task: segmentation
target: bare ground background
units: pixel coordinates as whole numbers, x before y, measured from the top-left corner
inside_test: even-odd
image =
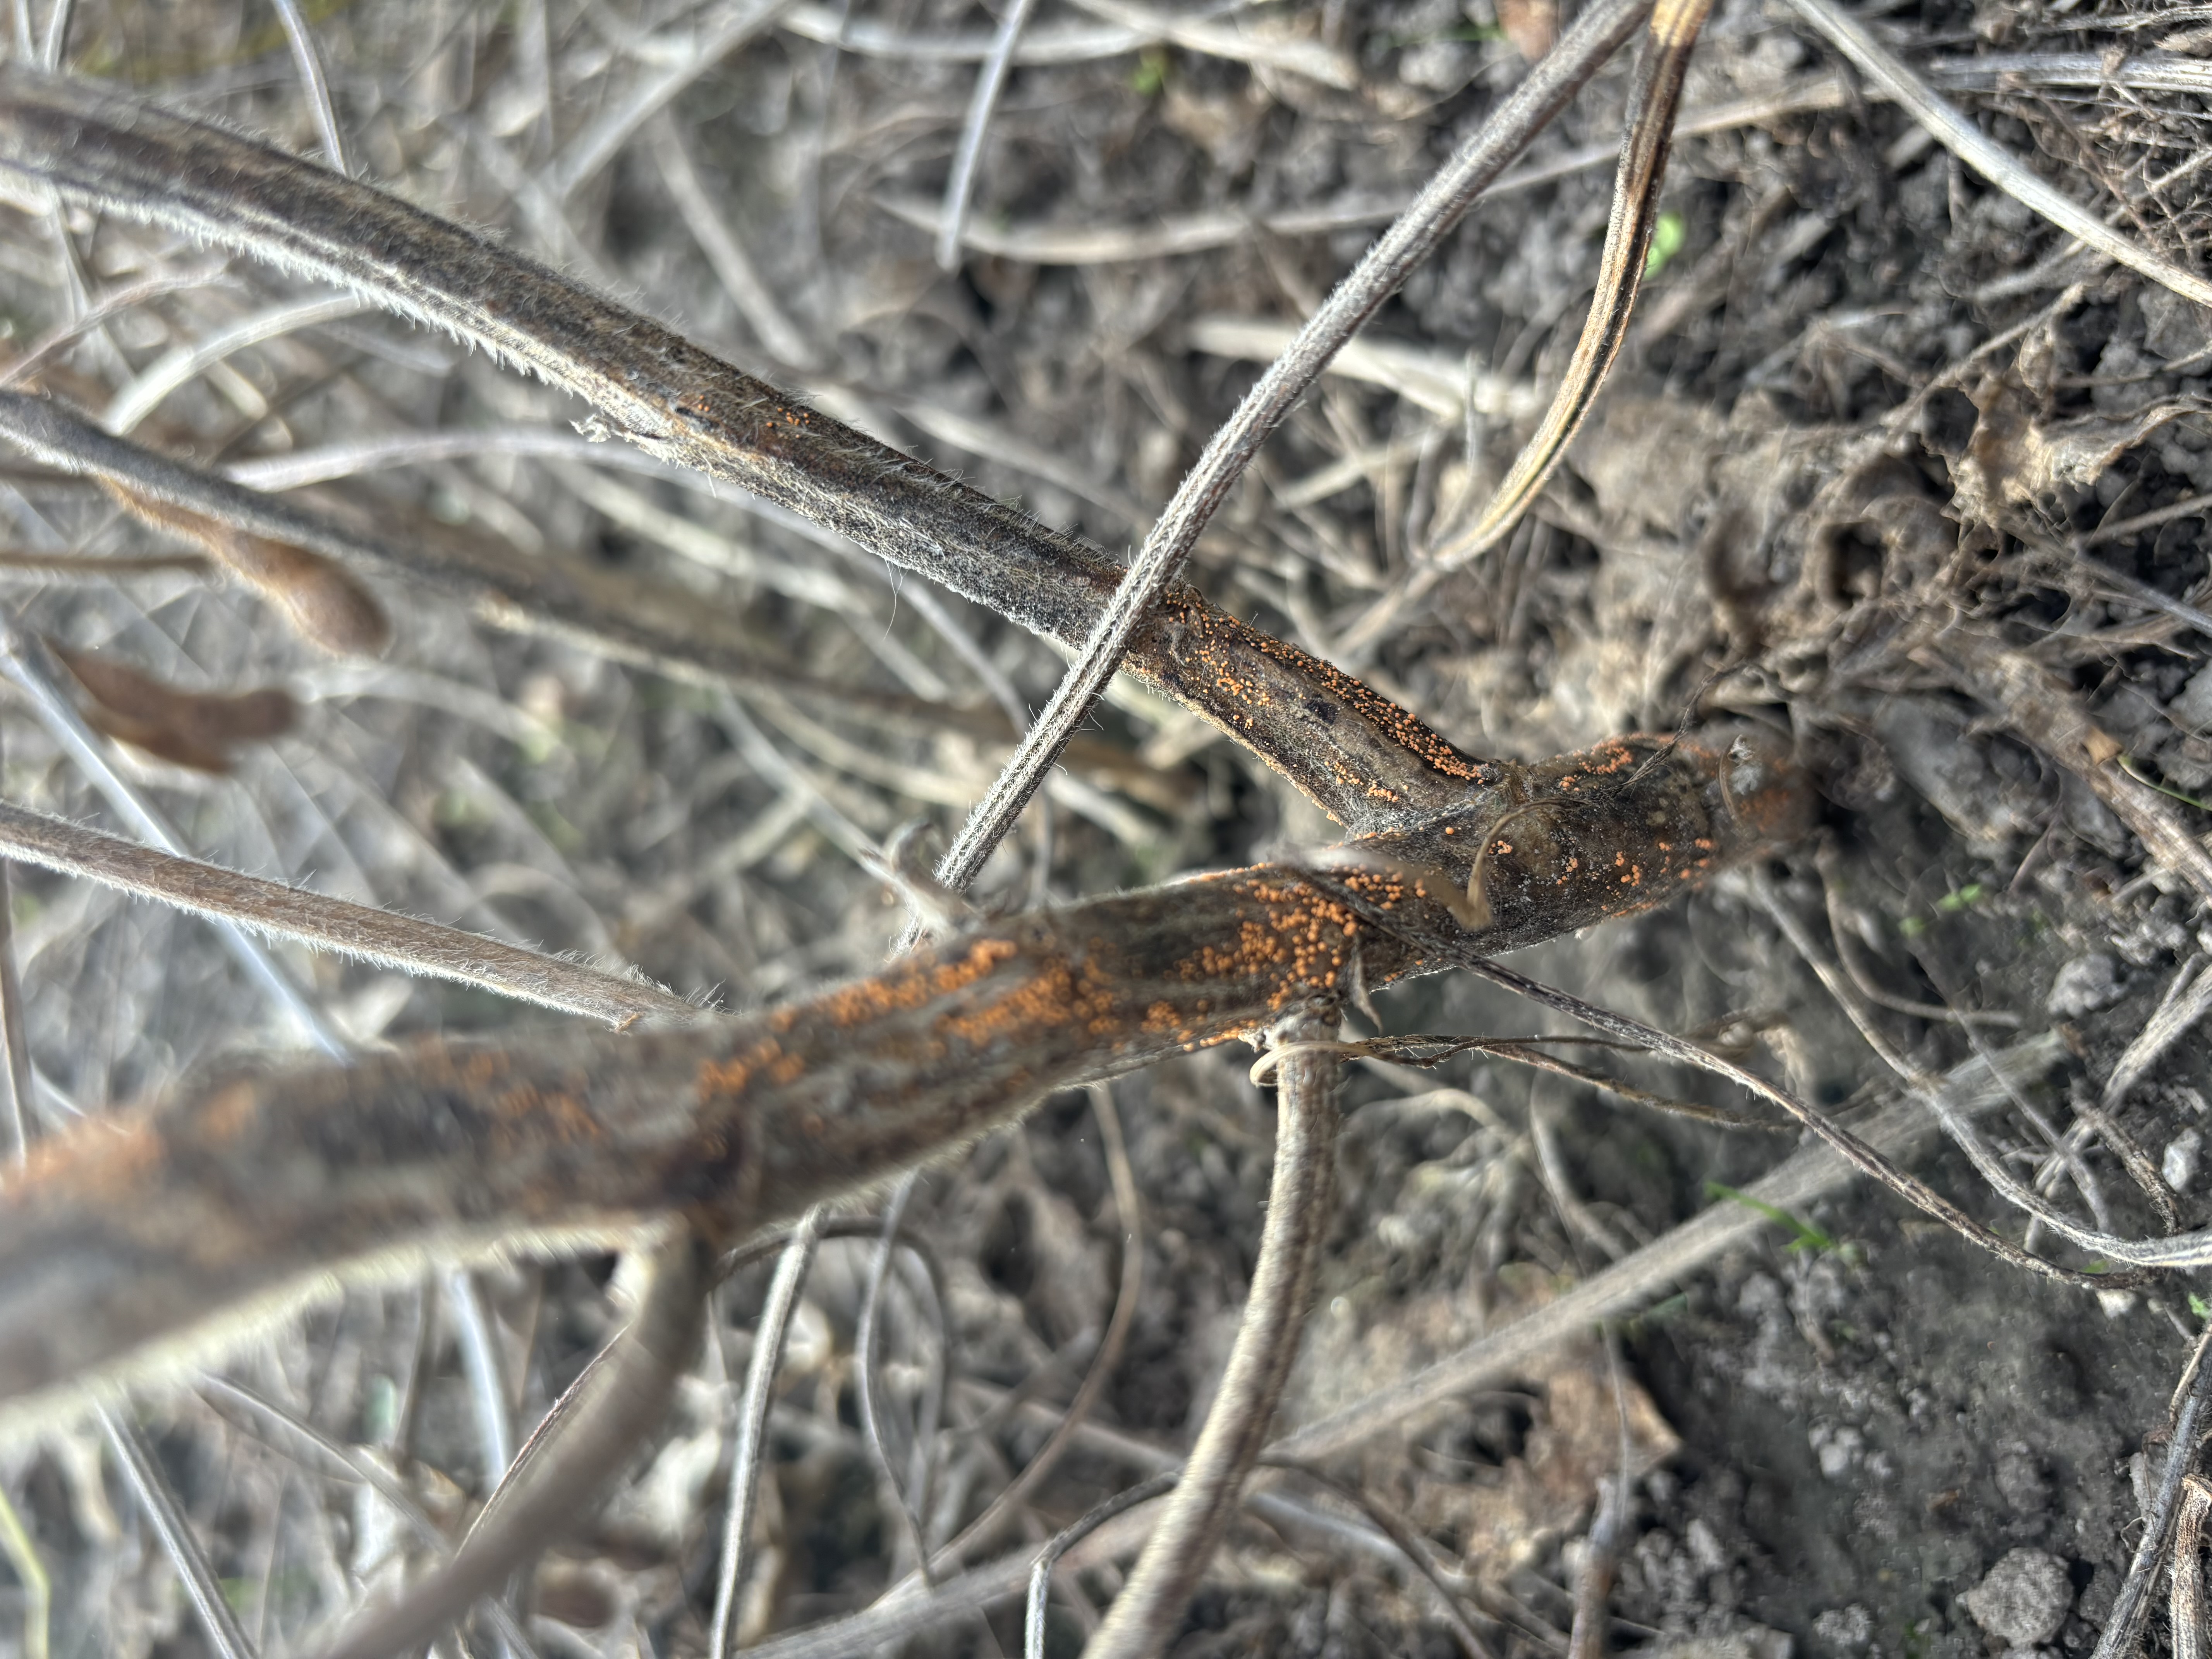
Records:
[[[1473,753],[1529,757],[1721,713],[1786,732],[1821,784],[1830,840],[1770,872],[1780,899],[1891,998],[1890,1038],[1929,1072],[2054,1030],[2062,1055],[1993,1134],[2023,1179],[2141,1235],[2160,1225],[2127,1164],[2171,1188],[2181,1228],[2203,1224],[2210,1062],[2184,1034],[2121,1100],[2100,1137],[2092,1113],[2124,1048],[2201,969],[2203,894],[2144,852],[2086,782],[2046,709],[1992,691],[2005,651],[2070,692],[2165,811],[2212,787],[2203,492],[2212,318],[2067,241],[1875,100],[1782,8],[1726,0],[1701,44],[1645,298],[1620,370],[1567,469],[1506,547],[1447,580],[1352,665]],[[1542,0],[1357,0],[1176,14],[1044,6],[987,132],[968,247],[948,275],[930,229],[994,15],[959,0],[801,0],[732,46],[732,6],[363,3],[306,9],[356,167],[603,287],[910,451],[1120,550],[1138,538],[1215,423],[1382,223],[1522,71],[1552,21]],[[1790,1217],[1656,1296],[1619,1331],[1369,1449],[1337,1472],[1404,1517],[1498,1655],[1562,1651],[1599,1486],[1626,1449],[1639,1474],[1613,1597],[1614,1648],[1771,1659],[2092,1646],[2138,1533],[2146,1437],[2160,1431],[2203,1307],[2185,1279],[2100,1298],[2024,1279],[1863,1188]],[[875,966],[903,913],[853,857],[904,820],[951,823],[987,783],[1001,747],[931,720],[700,692],[471,625],[392,590],[396,640],[380,661],[299,644],[249,593],[157,570],[7,596],[58,641],[198,690],[282,685],[298,723],[222,777],[131,761],[207,857],[325,890],[635,965],[735,1009]],[[1140,1255],[1133,1318],[1094,1434],[1033,1498],[1033,1539],[1154,1466],[1202,1414],[1246,1291],[1273,1109],[1243,1056],[1195,1054],[1115,1086],[1136,1218],[1116,1199],[1096,1106],[1062,1096],[923,1184],[909,1218],[939,1272],[891,1277],[884,1345],[895,1463],[923,1436],[923,1526],[939,1541],[1030,1454],[1077,1388]],[[373,315],[319,315],[191,363],[137,434],[272,488],[302,481],[368,507],[388,530],[487,538],[652,574],[743,613],[778,658],[823,678],[975,709],[1042,702],[1060,658],[986,614],[616,448],[532,453],[585,412],[449,343]],[[1617,139],[1624,58],[1533,149],[1297,413],[1200,544],[1196,578],[1223,604],[1326,656],[1499,476],[1557,378],[1593,281]],[[1498,1065],[1354,1077],[1339,1214],[1286,1424],[1352,1401],[1747,1187],[1789,1144],[1718,1134]],[[480,1496],[495,1456],[566,1385],[612,1318],[607,1262],[522,1265],[394,1295],[350,1294],[232,1373],[322,1435],[372,1450],[442,1520]],[[1878,30],[2029,165],[2191,268],[2201,265],[2212,19],[2202,7],[1884,3]],[[18,872],[16,959],[38,1073],[34,1137],[215,1057],[297,1042],[198,922],[36,872]],[[1279,782],[1188,716],[1120,691],[981,887],[993,906],[1092,892],[1333,838]],[[538,1572],[531,1638],[548,1655],[702,1652],[736,1379],[767,1269],[740,1273],[678,1407],[607,1511]],[[1675,1030],[1702,1033],[1811,1097],[1856,1109],[1895,1082],[1784,938],[1752,883],[1544,948],[1534,972]],[[854,1613],[913,1564],[858,1425],[854,1339],[872,1246],[825,1243],[794,1328],[744,1641]],[[408,1553],[380,1500],[189,1391],[149,1395],[143,1413],[252,1639],[270,1652],[306,1645]],[[41,372],[94,413],[158,383],[173,355],[313,296],[181,245],[25,202],[0,233],[0,318],[17,353],[103,297],[178,277],[121,307]],[[1287,1475],[1303,1518],[1243,1521],[1177,1653],[1444,1653],[1458,1650],[1433,1591],[1366,1524]],[[67,1655],[200,1651],[171,1565],[90,1430],[9,1449],[3,1468],[52,1583],[53,1649]],[[259,3],[76,9],[65,61],[312,152],[319,141],[276,14]],[[490,1000],[328,960],[296,960],[356,1041],[507,1024]],[[104,497],[23,466],[0,476],[9,539],[23,554],[157,549]],[[1512,1033],[1536,1028],[1498,994],[1431,981],[1378,1000],[1392,1029]],[[7,707],[5,793],[99,820],[102,808],[20,705]],[[1018,1645],[1006,1607],[931,1628],[906,1651],[988,1654]],[[1966,1598],[2010,1551],[2043,1553],[2010,1613]],[[472,1298],[498,1358],[497,1428],[464,1359]],[[1955,1152],[1925,1165],[1978,1214],[2020,1226]],[[1058,1602],[1053,1650],[1074,1652],[1085,1603]],[[641,98],[659,112],[616,144],[608,113]],[[29,1604],[0,1583],[0,1644]]]

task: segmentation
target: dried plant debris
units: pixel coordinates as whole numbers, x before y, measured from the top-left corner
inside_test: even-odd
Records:
[[[241,744],[269,741],[290,730],[299,718],[298,702],[287,690],[273,687],[229,694],[185,691],[101,654],[69,650],[49,641],[48,647],[81,684],[89,701],[88,718],[98,731],[161,759],[202,771],[221,774],[231,770],[232,750]]]
[[[107,492],[133,516],[206,552],[216,562],[273,605],[301,637],[331,653],[376,656],[388,645],[392,630],[384,610],[357,579],[322,555],[229,526],[215,518],[106,480]]]
[[[1286,0],[1226,10],[1112,3],[321,5],[23,5],[0,75],[0,571],[14,627],[57,642],[64,708],[0,699],[0,1054],[30,1166],[0,1195],[0,1366],[20,1393],[109,1368],[108,1429],[52,1403],[0,1455],[0,1646],[103,1651],[654,1653],[997,1653],[1022,1646],[1030,1561],[1063,1537],[1033,1621],[1042,1651],[1954,1659],[2199,1648],[2206,1304],[2183,1273],[2208,1249],[2212,1086],[2212,312],[2192,302],[2212,227],[2212,10],[2121,1],[1660,5],[1640,68],[1630,0]],[[1041,797],[957,893],[913,849],[951,844],[1212,436],[1380,234],[1475,140],[1515,159],[1297,401],[1232,483]],[[1968,1249],[1940,1223],[1768,1134],[1778,1099],[1892,1158],[2066,1285]],[[1549,123],[1488,126],[1553,49],[1588,52]],[[1168,1477],[1206,1435],[1208,1491],[1096,1519],[1096,1506]],[[740,1406],[781,1267],[788,1297],[757,1435]],[[1534,1010],[1465,960],[1516,948]],[[1135,1568],[1163,1510],[1178,1507],[1182,1560]],[[728,1493],[756,1494],[718,1612]],[[349,1063],[301,1055],[292,1005]],[[891,962],[918,900],[939,939]],[[1271,1435],[1256,1427],[1308,1306]],[[224,925],[276,936],[242,966]]]

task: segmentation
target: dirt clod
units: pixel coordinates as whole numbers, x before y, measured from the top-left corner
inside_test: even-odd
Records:
[[[1961,1601],[1980,1626],[2013,1648],[2040,1646],[2056,1638],[2073,1605],[2074,1593],[2066,1563],[2045,1551],[2022,1546],[2007,1553]]]

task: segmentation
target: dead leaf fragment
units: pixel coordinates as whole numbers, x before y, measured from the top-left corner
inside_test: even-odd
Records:
[[[198,513],[127,489],[109,479],[102,484],[135,518],[204,549],[230,572],[280,609],[300,635],[333,654],[375,656],[389,644],[391,626],[380,604],[352,574],[331,560],[302,548],[248,533]]]
[[[175,764],[216,774],[228,773],[235,745],[271,739],[289,729],[297,719],[298,705],[289,694],[279,688],[264,688],[238,694],[210,694],[183,690],[112,659],[64,647],[49,641],[48,645],[92,700],[85,718],[104,734]]]
[[[1548,52],[1557,40],[1559,19],[1558,0],[1497,0],[1496,10],[1498,24],[1510,42],[1524,60],[1533,62]]]
[[[2090,415],[2060,420],[2044,418],[2028,391],[2011,379],[1991,379],[1972,396],[1979,416],[1964,456],[1952,467],[1955,505],[1964,522],[2002,526],[2009,509],[2045,507],[2063,492],[2088,489],[2118,459],[2160,428],[2183,416],[2212,411],[2212,403],[2200,398],[2181,398],[2157,403],[2125,416]]]

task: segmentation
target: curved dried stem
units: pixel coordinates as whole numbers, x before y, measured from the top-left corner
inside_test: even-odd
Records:
[[[234,872],[0,802],[0,855],[94,881],[180,909],[406,973],[468,984],[507,997],[619,1025],[647,1017],[683,1021],[700,1018],[707,1012],[659,988],[489,938]]]
[[[1623,343],[1642,283],[1684,77],[1711,0],[1662,0],[1653,10],[1632,87],[1611,218],[1601,258],[1595,297],[1564,380],[1537,431],[1516,459],[1506,479],[1475,523],[1432,551],[1432,569],[1447,571],[1487,551],[1510,533],[1552,476],[1594,402]],[[1363,622],[1360,641],[1366,642],[1382,625]]]
[[[452,1560],[391,1605],[366,1613],[324,1651],[320,1659],[382,1659],[432,1638],[575,1522],[641,1437],[657,1425],[697,1344],[713,1258],[708,1248],[679,1227],[645,1255],[645,1280],[633,1319],[557,1402],[520,1451]]]
[[[1044,1659],[1046,1622],[1051,1580],[1067,1553],[1110,1520],[1174,1491],[1181,1477],[1180,1470],[1161,1473],[1100,1501],[1046,1542],[1035,1557],[1029,1571],[1025,1607],[1024,1659]]]
[[[784,1246],[759,1316],[738,1414],[707,1659],[726,1659],[731,1650],[738,1599],[756,1514],[769,1413],[790,1322],[820,1238],[821,1206],[808,1209]]]
[[[1218,1390],[1162,1517],[1099,1630],[1085,1649],[1088,1659],[1151,1659],[1165,1650],[1237,1506],[1242,1486],[1264,1444],[1303,1330],[1320,1249],[1329,1231],[1341,1061],[1334,1054],[1310,1051],[1293,1055],[1278,1070],[1279,1123],[1266,1222],[1247,1304]],[[1273,1041],[1297,1044],[1324,1036],[1336,1027],[1334,1006],[1324,1005],[1291,1016],[1270,1034]]]

